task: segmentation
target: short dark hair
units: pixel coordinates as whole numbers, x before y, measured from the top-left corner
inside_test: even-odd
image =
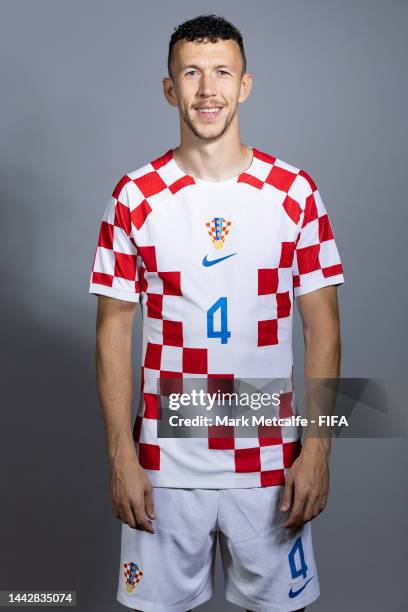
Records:
[[[243,64],[243,70],[242,75],[246,70],[246,57],[241,33],[235,26],[223,17],[212,14],[207,15],[201,15],[187,21],[175,28],[170,40],[169,45],[167,65],[170,78],[171,76],[171,61],[173,48],[177,41],[184,39],[188,41],[202,41],[202,39],[208,39],[214,43],[220,40],[235,40],[239,46]]]

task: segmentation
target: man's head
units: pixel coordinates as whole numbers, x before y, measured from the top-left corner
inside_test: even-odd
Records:
[[[246,99],[251,89],[252,77],[246,70],[246,60],[242,37],[238,29],[225,19],[215,15],[201,15],[182,24],[176,28],[170,40],[168,56],[168,77],[163,79],[164,93],[170,104],[178,106],[181,119],[197,138],[207,140],[215,140],[224,134],[236,116],[238,104]]]
[[[173,50],[177,42],[181,40],[201,42],[205,39],[213,43],[219,40],[233,40],[237,43],[241,57],[242,63],[242,71],[241,76],[246,72],[246,58],[242,36],[238,29],[225,18],[211,14],[212,15],[202,15],[187,21],[175,28],[170,40],[169,45],[167,64],[169,77],[173,80],[172,67],[172,62]]]

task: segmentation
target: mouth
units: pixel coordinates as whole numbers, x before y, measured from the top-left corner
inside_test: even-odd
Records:
[[[209,121],[217,119],[221,112],[222,108],[222,107],[218,106],[214,106],[212,107],[196,107],[195,110],[197,114],[200,118],[202,118],[207,121]]]

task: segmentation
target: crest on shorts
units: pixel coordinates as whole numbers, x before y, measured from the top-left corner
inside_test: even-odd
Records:
[[[125,588],[128,593],[132,593],[136,585],[140,582],[143,572],[139,566],[134,562],[124,563],[124,573],[125,585],[124,583]]]
[[[222,217],[215,217],[205,223],[209,235],[216,249],[220,249],[224,246],[224,242],[231,228],[232,222],[227,220]]]

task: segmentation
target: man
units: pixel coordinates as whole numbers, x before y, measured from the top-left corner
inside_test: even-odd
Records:
[[[345,281],[330,221],[317,187],[308,173],[240,141],[237,108],[250,94],[253,76],[248,72],[241,34],[230,22],[214,15],[202,15],[179,26],[170,39],[168,62],[169,76],[163,79],[164,97],[179,111],[181,144],[119,179],[102,220],[89,291],[98,295],[97,334],[97,378],[106,431],[111,471],[111,496],[114,515],[123,522],[117,601],[135,610],[185,612],[212,598],[214,558],[218,535],[225,578],[225,598],[248,610],[275,612],[300,610],[319,597],[319,584],[313,553],[310,521],[324,509],[328,493],[329,439],[309,438],[301,445],[297,437],[288,437],[283,430],[272,437],[237,437],[233,426],[220,429],[209,424],[205,437],[160,437],[157,426],[162,415],[160,397],[181,389],[185,379],[207,380],[209,390],[218,382],[242,378],[291,379],[293,374],[291,339],[294,296],[303,321],[305,344],[305,377],[339,377],[340,339],[336,286]],[[131,339],[136,303],[141,302],[143,318],[143,342],[140,407],[132,429],[131,419],[132,386]],[[293,394],[284,394],[286,415],[293,412]]]

